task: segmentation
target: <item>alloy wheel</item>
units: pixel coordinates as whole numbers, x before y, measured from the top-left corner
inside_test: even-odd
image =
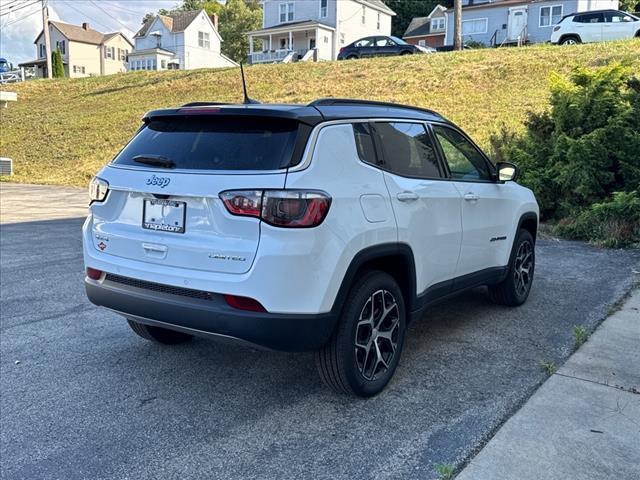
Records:
[[[377,375],[382,374],[390,368],[397,349],[400,324],[400,311],[396,300],[392,293],[386,290],[378,290],[369,297],[362,310],[356,327],[355,344],[355,357],[359,372],[365,379],[370,381],[375,380]]]
[[[514,278],[516,291],[519,296],[526,294],[527,290],[530,286],[532,278],[533,262],[533,245],[528,241],[524,241],[519,246],[515,257],[514,274]]]

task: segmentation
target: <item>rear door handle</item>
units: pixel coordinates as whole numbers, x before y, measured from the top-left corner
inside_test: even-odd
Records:
[[[402,202],[408,202],[417,200],[420,197],[415,192],[405,191],[398,193],[397,196],[398,200]]]
[[[472,192],[469,192],[464,195],[465,202],[466,201],[478,201],[480,197],[476,194]]]

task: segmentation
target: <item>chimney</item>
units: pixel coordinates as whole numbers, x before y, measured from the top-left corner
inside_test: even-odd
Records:
[[[90,29],[88,23],[84,22],[83,24],[82,22],[82,28],[87,31]]]
[[[210,15],[210,18],[213,24],[216,31],[218,31],[219,18],[218,15],[214,13]]]

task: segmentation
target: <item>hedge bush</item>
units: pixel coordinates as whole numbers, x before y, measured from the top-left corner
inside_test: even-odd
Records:
[[[619,64],[594,69],[576,68],[568,79],[554,74],[551,80],[550,110],[542,113],[529,113],[523,135],[503,130],[491,137],[491,142],[496,160],[512,161],[521,167],[521,183],[534,191],[540,203],[542,218],[559,224],[556,231],[569,237],[590,240],[606,246],[628,246],[640,242],[636,220],[640,215],[640,202],[637,195],[640,190],[640,82],[629,69]]]

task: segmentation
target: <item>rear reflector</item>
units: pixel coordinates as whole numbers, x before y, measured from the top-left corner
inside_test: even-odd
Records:
[[[101,277],[103,273],[101,270],[96,269],[89,267],[87,267],[86,272],[87,277],[93,280],[99,280]]]
[[[257,300],[247,297],[224,294],[224,298],[228,305],[236,309],[248,311],[261,312],[266,312],[266,310]]]
[[[331,197],[322,191],[303,190],[243,190],[221,192],[220,197],[228,211],[234,215],[259,218],[270,225],[289,228],[308,228],[320,225],[326,217],[331,203]]]

